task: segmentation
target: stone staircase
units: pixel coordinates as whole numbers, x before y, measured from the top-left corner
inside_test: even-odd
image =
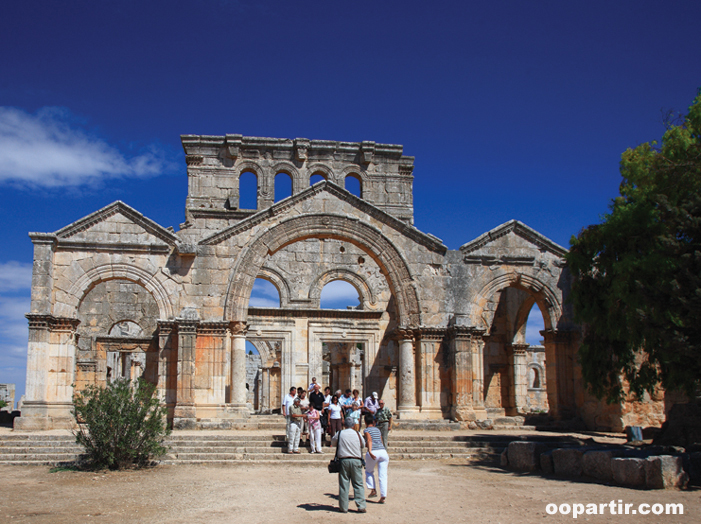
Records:
[[[301,443],[300,454],[286,454],[285,436],[277,434],[264,435],[233,431],[225,434],[209,434],[205,432],[194,434],[173,434],[165,441],[170,450],[160,461],[164,464],[275,464],[286,463],[323,465],[329,461],[334,451],[326,441],[323,446],[324,454],[311,454]],[[502,451],[512,440],[536,440],[552,447],[572,446],[567,438],[536,436],[524,437],[505,435],[421,435],[418,431],[416,435],[390,434],[389,456],[393,460],[429,460],[448,459],[463,462],[495,462]],[[0,436],[0,465],[70,465],[80,459],[81,450],[71,435],[12,434]]]

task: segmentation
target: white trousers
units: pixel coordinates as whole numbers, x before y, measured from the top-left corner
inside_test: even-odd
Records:
[[[287,435],[288,441],[288,451],[298,451],[301,431],[301,427],[298,425],[291,422],[288,426],[288,431]]]
[[[372,459],[368,453],[366,453],[366,470],[365,468],[366,484],[367,488],[372,490],[376,488],[375,476],[374,472],[376,465],[378,472],[379,488],[381,497],[386,497],[387,495],[388,469],[389,457],[386,450],[373,451],[376,459]]]
[[[311,448],[312,453],[315,451],[320,452],[322,451],[321,447],[322,443],[322,431],[320,423],[316,429],[309,429]]]

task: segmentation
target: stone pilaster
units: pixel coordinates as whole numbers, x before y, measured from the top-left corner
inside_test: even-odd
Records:
[[[416,383],[415,362],[413,346],[414,340],[414,334],[413,330],[405,328],[398,328],[395,332],[395,337],[399,347],[399,359],[398,380],[399,394],[397,407],[398,418],[415,418],[419,411],[416,401]]]
[[[178,319],[177,324],[178,340],[177,363],[177,397],[174,412],[173,427],[179,429],[189,429],[195,427],[196,415],[194,393],[194,382],[196,355],[196,345],[198,320]]]
[[[549,411],[552,416],[559,419],[571,418],[576,415],[575,390],[575,373],[576,353],[579,341],[579,332],[547,329],[539,332],[543,336],[546,355],[546,371]]]
[[[73,386],[75,379],[76,329],[80,321],[76,319],[54,317],[50,315],[42,315],[28,314],[29,329],[26,400],[23,404],[22,417],[15,419],[14,428],[24,430],[40,430],[72,428],[75,423],[72,411]]]
[[[178,335],[177,324],[173,321],[164,321],[162,320],[158,322],[159,353],[158,356],[158,379],[157,390],[161,402],[165,403],[169,410],[169,416],[171,416],[177,399],[177,375]]]
[[[53,259],[57,241],[56,236],[51,234],[31,233],[30,237],[34,245],[30,311],[32,315],[50,314],[52,311],[52,300],[54,287],[53,270]]]
[[[440,349],[447,330],[440,328],[433,328],[423,327],[415,330],[418,352],[417,358],[418,396],[421,418],[436,419],[444,418],[441,407],[441,398],[442,388],[440,362],[444,359]]]
[[[448,331],[452,358],[451,388],[452,398],[451,417],[457,421],[467,421],[488,418],[484,407],[483,388],[483,353],[485,334],[485,330],[470,327],[458,326],[451,326]]]

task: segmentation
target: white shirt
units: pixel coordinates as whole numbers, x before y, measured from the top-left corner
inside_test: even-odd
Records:
[[[337,403],[338,404],[331,404],[329,407],[330,419],[341,419],[342,417],[342,413],[341,415],[342,410],[341,406]]]
[[[283,409],[283,414],[285,415],[289,415],[289,409],[294,403],[294,401],[296,397],[296,395],[291,395],[289,394],[284,397],[282,405]]]

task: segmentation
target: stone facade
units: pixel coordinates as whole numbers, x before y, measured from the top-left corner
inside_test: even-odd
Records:
[[[580,336],[566,301],[570,286],[564,258],[566,250],[515,219],[501,225],[456,250],[448,250],[439,239],[413,227],[413,160],[397,145],[251,137],[183,135],[188,175],[185,221],[178,232],[157,224],[118,201],[54,233],[32,233],[34,259],[29,334],[26,402],[16,428],[41,429],[71,426],[70,400],[76,389],[122,377],[143,377],[156,385],[175,428],[227,426],[248,417],[250,405],[260,412],[275,411],[289,386],[308,385],[313,375],[335,388],[359,388],[364,395],[377,390],[401,419],[454,419],[462,422],[545,410],[558,419],[579,416],[586,401],[575,357]],[[353,310],[320,310],[321,288],[333,280],[346,280],[357,289],[361,304]],[[271,281],[280,294],[280,308],[248,307],[255,278]],[[525,322],[535,302],[544,316],[543,346],[530,348],[525,342]],[[241,209],[241,175],[257,179],[256,209]],[[293,195],[277,202],[274,193],[276,176],[290,176]],[[254,378],[245,351],[247,339],[261,355]],[[360,182],[360,197],[344,189],[348,176]],[[316,174],[324,180],[310,186]]]

